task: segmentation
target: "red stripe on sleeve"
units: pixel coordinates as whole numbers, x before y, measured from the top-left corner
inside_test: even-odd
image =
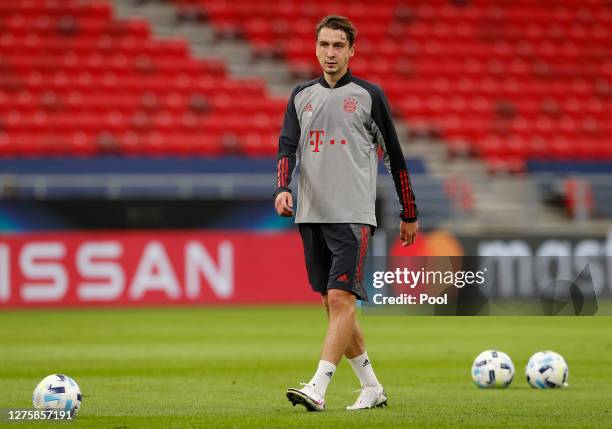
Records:
[[[408,217],[412,218],[415,216],[413,200],[413,195],[410,189],[410,183],[408,177],[407,171],[404,171],[407,193],[407,201],[408,209],[410,216]]]
[[[285,173],[284,186],[287,186],[288,184],[289,179],[288,170],[288,158],[286,157],[284,158],[285,162]]]
[[[413,218],[414,216],[414,205],[412,204],[413,198],[412,200],[412,195],[410,191],[410,186],[407,171],[404,171],[405,177],[407,192],[407,201],[408,209],[410,216],[408,217]]]
[[[400,179],[402,194],[402,207],[404,211],[405,216],[407,216],[407,207],[406,188],[404,178],[404,171],[400,171]]]
[[[403,170],[402,173],[402,192],[404,196],[404,216],[409,217],[410,217],[410,208],[408,205],[408,193],[406,190],[406,175],[405,177]]]
[[[415,217],[417,216],[415,200],[414,195],[414,191],[413,193],[411,186],[410,188],[410,201],[412,216]],[[410,182],[409,183],[410,185]]]
[[[408,189],[409,197],[409,204],[411,216],[411,218],[416,216],[414,201],[414,193],[412,192],[408,176],[406,171],[406,180]]]

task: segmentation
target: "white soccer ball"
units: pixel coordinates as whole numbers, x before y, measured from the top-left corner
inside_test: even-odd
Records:
[[[472,377],[476,385],[481,388],[505,388],[509,386],[513,379],[515,370],[513,362],[508,355],[500,351],[494,350],[488,350],[479,354],[474,361],[472,368]]]
[[[557,353],[550,351],[540,351],[531,356],[526,367],[526,378],[531,387],[543,389],[552,388],[559,388],[567,386],[568,372],[568,366],[563,357]]]
[[[54,410],[69,412],[74,416],[80,408],[82,399],[82,395],[78,384],[71,378],[62,374],[54,374],[46,377],[37,385],[34,391],[32,401],[35,409]]]

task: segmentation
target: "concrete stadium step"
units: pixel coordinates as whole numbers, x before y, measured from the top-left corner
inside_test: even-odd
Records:
[[[469,158],[458,158],[448,159],[445,146],[439,142],[432,141],[428,144],[421,144],[419,152],[433,151],[435,155],[429,158],[428,167],[431,173],[445,183],[451,183],[457,180],[465,181],[471,187],[474,204],[474,211],[468,214],[457,211],[457,222],[452,222],[454,226],[476,222],[484,229],[496,229],[508,227],[514,225],[528,225],[541,222],[552,223],[567,223],[568,219],[562,211],[547,206],[540,201],[535,183],[531,178],[524,176],[491,176],[487,171],[485,164],[480,160]]]
[[[138,18],[147,19],[151,24],[153,34],[159,38],[174,38],[179,37],[188,41],[192,55],[197,58],[218,59],[225,62],[231,75],[236,78],[247,78],[258,77],[264,79],[272,95],[287,97],[293,86],[290,80],[289,70],[283,61],[254,60],[252,49],[246,41],[238,40],[216,40],[213,26],[200,22],[178,22],[176,18],[176,9],[170,2],[155,2],[127,0],[113,0],[116,17],[121,19]]]

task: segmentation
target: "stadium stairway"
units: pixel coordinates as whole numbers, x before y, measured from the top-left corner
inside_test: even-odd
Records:
[[[545,205],[537,195],[537,182],[528,176],[516,175],[490,175],[485,163],[477,159],[451,156],[447,145],[428,138],[409,138],[409,127],[400,119],[395,121],[407,157],[419,157],[425,161],[429,172],[449,187],[460,183],[473,201],[465,207],[463,194],[453,200],[454,214],[453,220],[446,226],[464,230],[495,230],[514,229],[518,227],[557,230],[568,226],[568,220],[563,211]],[[196,16],[182,16],[178,8],[169,1],[149,0],[114,0],[115,15],[120,18],[144,18],[149,21],[154,34],[161,38],[181,37],[188,41],[193,55],[202,58],[218,58],[226,63],[231,74],[236,77],[263,77],[271,94],[286,97],[296,82],[291,80],[291,74],[287,63],[277,59],[256,56],[253,47],[245,40],[238,38],[216,38],[214,27]],[[593,231],[607,228],[607,223],[590,222],[586,227]]]
[[[203,59],[218,59],[223,61],[232,75],[239,78],[250,78],[255,77],[264,79],[271,93],[280,96],[286,96],[291,90],[290,74],[287,65],[284,61],[269,59],[262,61],[253,61],[254,51],[250,45],[242,41],[225,38],[219,39],[215,37],[215,31],[212,26],[203,24],[187,17],[181,17],[176,7],[171,2],[132,0],[113,0],[114,9],[116,17],[124,19],[137,18],[144,18],[149,21],[156,36],[163,38],[173,38],[180,37],[189,42],[192,56]]]

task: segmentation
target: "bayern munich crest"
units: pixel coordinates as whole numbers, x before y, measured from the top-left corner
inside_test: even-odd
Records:
[[[352,113],[356,111],[358,102],[355,98],[352,97],[348,97],[344,99],[344,106],[343,104],[344,111],[348,113]]]
[[[313,108],[313,107],[311,103],[309,103],[304,107],[303,112],[305,112],[307,116],[312,116]]]

